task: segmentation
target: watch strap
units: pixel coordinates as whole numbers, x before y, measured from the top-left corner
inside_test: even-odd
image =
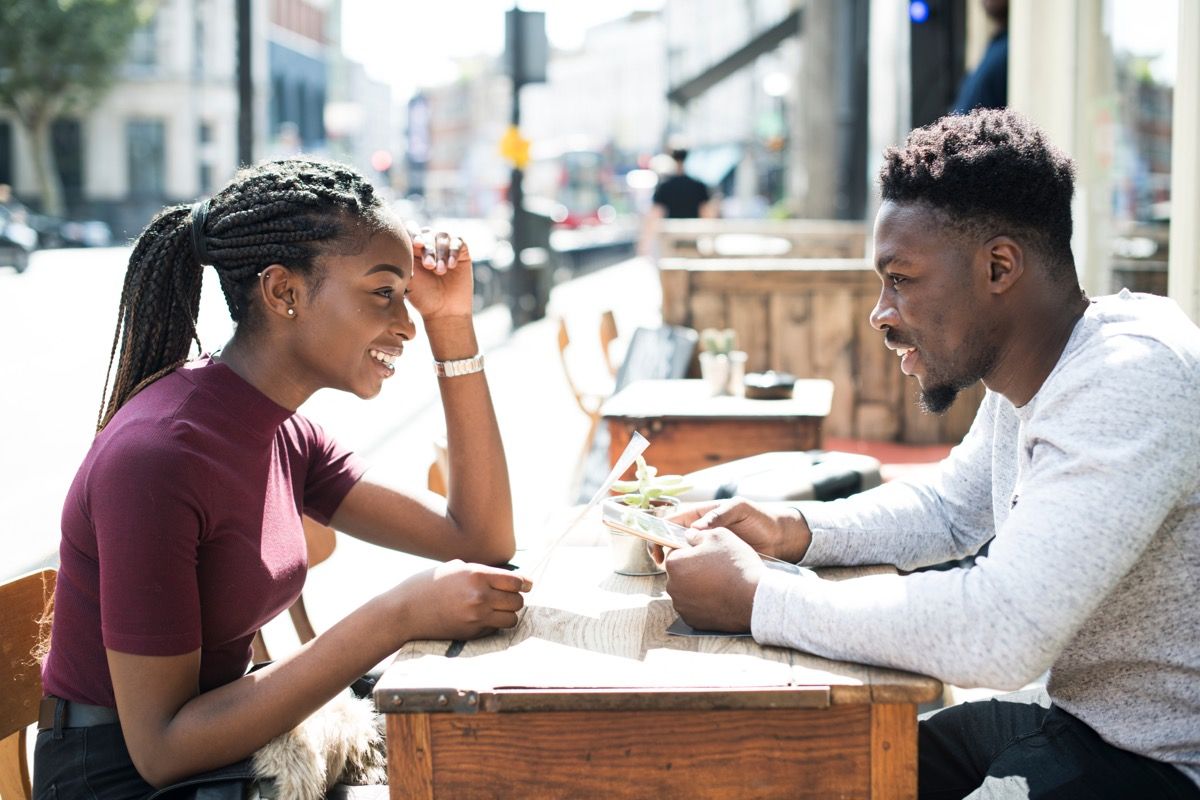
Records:
[[[483,354],[477,354],[468,358],[442,361],[434,361],[434,369],[437,377],[454,377],[476,373],[483,371]]]

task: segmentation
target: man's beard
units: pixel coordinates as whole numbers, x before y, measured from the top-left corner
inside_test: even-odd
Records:
[[[972,386],[990,372],[998,357],[998,347],[984,343],[989,340],[983,334],[975,334],[963,349],[974,352],[973,358],[959,371],[957,377],[945,378],[932,375],[929,388],[922,387],[919,398],[919,406],[926,412],[939,415],[945,413],[953,404],[960,392]]]
[[[967,381],[950,384],[943,384],[935,385],[921,391],[919,397],[919,404],[922,410],[928,413],[939,415],[945,413],[953,404],[960,392],[976,383],[978,378]]]

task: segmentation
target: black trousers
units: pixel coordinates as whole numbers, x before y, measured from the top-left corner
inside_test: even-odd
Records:
[[[143,780],[132,763],[119,724],[89,727],[39,731],[36,741],[33,776],[33,800],[73,800],[80,797],[89,800],[134,800],[147,797],[153,792],[153,787]]]
[[[918,786],[922,800],[1001,799],[1034,800],[1044,798],[1091,800],[1113,798],[1200,799],[1200,788],[1173,766],[1111,746],[1086,724],[1056,706],[1044,707],[1045,692],[1021,692],[988,700],[949,707],[924,716],[919,723],[918,757],[919,763]]]
[[[39,731],[35,746],[33,785],[33,800],[198,800],[210,798],[214,800],[244,800],[253,777],[249,760],[198,775],[157,792],[138,774],[129,754],[119,724],[77,728],[62,728]]]

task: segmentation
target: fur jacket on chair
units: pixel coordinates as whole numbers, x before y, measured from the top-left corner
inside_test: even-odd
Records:
[[[380,785],[387,783],[386,756],[382,717],[376,713],[371,699],[359,699],[347,691],[338,695],[294,729],[273,739],[254,754],[252,761],[254,772],[261,779],[274,780],[276,797],[291,800],[321,800],[335,784]]]

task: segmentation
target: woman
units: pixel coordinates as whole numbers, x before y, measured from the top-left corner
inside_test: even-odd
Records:
[[[498,567],[514,553],[511,499],[504,455],[472,324],[472,270],[465,244],[452,251],[444,234],[435,253],[411,241],[363,177],[340,165],[289,159],[245,170],[208,202],[165,210],[152,221],[134,246],[124,285],[113,354],[121,343],[117,370],[95,440],[66,497],[50,650],[43,669],[44,700],[35,755],[35,797],[135,798],[195,774],[237,762],[298,723],[389,654],[413,639],[468,639],[514,624],[528,580]],[[378,394],[415,330],[405,299],[422,315],[439,377],[452,465],[449,500],[394,491],[363,477],[364,465],[295,411],[314,391],[327,386],[368,398]],[[253,633],[298,597],[307,571],[302,514],[379,545],[448,561],[377,596],[289,657],[246,675]],[[195,334],[203,264],[214,266],[237,329],[222,351],[185,363]]]

